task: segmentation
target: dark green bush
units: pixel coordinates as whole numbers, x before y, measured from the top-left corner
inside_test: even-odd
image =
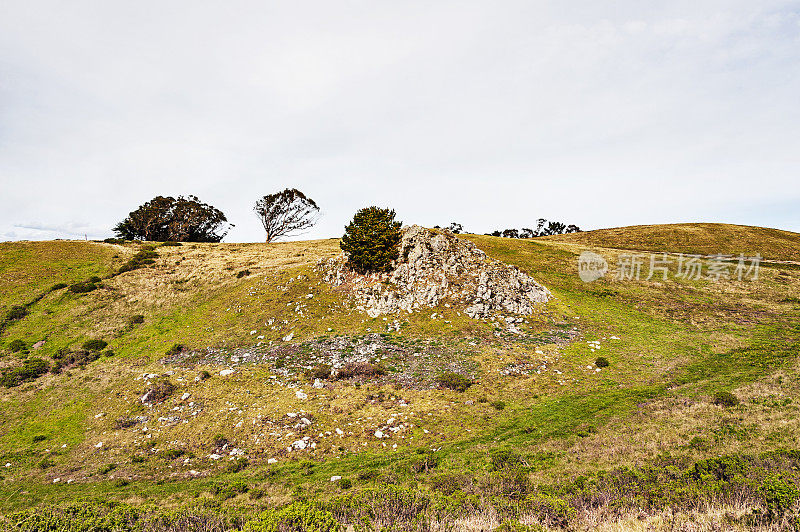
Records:
[[[103,466],[98,470],[98,474],[103,475],[105,475],[109,473],[117,468],[117,464],[113,463],[110,463]]]
[[[202,370],[199,375],[201,381],[203,381],[209,379],[211,376],[210,372],[209,372],[206,370]]]
[[[135,253],[128,261],[119,268],[118,273],[119,274],[137,269],[149,264],[154,263],[154,259],[158,257],[158,253],[155,252],[152,247],[148,246]]]
[[[603,357],[598,357],[595,362],[595,365],[599,368],[604,368],[609,366],[610,365],[607,359]]]
[[[236,274],[236,278],[239,279],[250,275],[251,274],[250,270],[245,269],[245,270],[240,271]]]
[[[167,356],[170,356],[178,354],[182,352],[185,348],[186,347],[182,344],[178,343],[175,344],[174,343],[166,353]]]
[[[773,476],[764,480],[760,488],[760,492],[764,499],[766,510],[766,517],[768,521],[773,522],[781,520],[784,516],[800,499],[800,491],[796,485],[789,479],[785,479],[779,476]]]
[[[720,391],[715,393],[713,403],[725,407],[731,407],[735,406],[739,404],[739,400],[736,396],[729,392],[724,391]]]
[[[12,352],[18,352],[23,350],[27,348],[26,344],[20,339],[16,339],[11,341],[8,345],[8,349]]]
[[[129,322],[132,325],[140,324],[144,323],[145,318],[144,315],[138,314],[130,317]]]
[[[357,376],[365,376],[370,377],[386,375],[386,369],[380,364],[375,364],[367,362],[361,362],[357,363],[349,363],[338,369],[336,375],[336,379],[348,379]]]
[[[59,373],[63,370],[77,366],[82,367],[100,358],[101,353],[97,351],[82,350],[72,351],[65,349],[57,351],[53,356],[54,360],[54,364],[50,370],[54,373]]]
[[[84,342],[82,346],[84,350],[91,351],[100,351],[106,347],[107,347],[108,343],[101,339],[91,339]]]
[[[75,283],[69,286],[69,292],[76,294],[87,293],[95,290],[99,287],[96,284],[88,281],[81,282]]]
[[[182,449],[165,449],[158,453],[159,457],[169,461],[179,458],[185,454],[185,451]]]
[[[339,488],[343,490],[351,489],[352,485],[352,481],[346,478],[342,478],[337,481],[337,483]]]
[[[88,282],[96,284],[101,282],[102,280],[100,277],[96,276],[92,276],[88,281]]]
[[[506,407],[506,403],[501,400],[497,400],[490,403],[492,407],[496,409],[497,410],[502,410]]]
[[[374,206],[359,210],[346,228],[346,232],[341,240],[340,246],[347,256],[347,266],[360,273],[364,273],[376,271],[389,271],[399,254],[398,246],[401,238],[401,230],[402,223],[394,220],[395,216],[395,210],[379,208]]]
[[[55,283],[50,289],[51,292],[63,289],[63,288],[67,288],[68,285],[65,283]]]
[[[446,372],[439,374],[436,378],[436,382],[441,386],[460,392],[466,391],[473,383],[471,379],[463,375],[453,372]]]
[[[182,246],[182,243],[173,241],[166,241],[161,244],[161,247],[178,247]]]
[[[47,362],[38,358],[30,358],[24,361],[23,366],[17,367],[5,368],[2,372],[2,376],[0,376],[0,385],[7,387],[14,387],[28,381],[34,380],[40,376],[48,372],[50,368]]]
[[[26,306],[21,305],[17,305],[11,307],[6,316],[6,321],[13,321],[21,319],[28,314],[28,310]]]
[[[32,442],[35,443],[41,442],[46,440],[49,438],[45,435],[43,435],[39,434],[41,435],[36,435],[32,438]]]

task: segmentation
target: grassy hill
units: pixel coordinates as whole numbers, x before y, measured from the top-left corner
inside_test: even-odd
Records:
[[[683,224],[647,225],[602,229],[570,234],[544,237],[539,240],[601,247],[633,250],[710,255],[714,254],[755,256],[757,253],[766,259],[800,261],[800,233],[768,228],[714,223],[685,223]]]
[[[466,235],[491,257],[517,266],[553,291],[554,298],[511,330],[504,319],[472,320],[452,305],[372,319],[352,305],[345,290],[326,284],[315,263],[339,253],[337,240],[266,244],[186,244],[179,246],[64,242],[0,243],[0,308],[5,315],[21,305],[26,309],[6,320],[0,342],[0,369],[7,373],[36,367],[38,358],[52,369],[0,390],[0,508],[5,523],[74,523],[79,496],[114,502],[79,504],[85,522],[112,523],[118,518],[146,529],[180,529],[192,518],[214,529],[236,528],[264,512],[262,530],[295,513],[351,524],[394,525],[402,531],[436,528],[530,530],[544,528],[618,529],[677,526],[777,527],[789,517],[798,466],[797,358],[800,353],[800,271],[779,265],[761,269],[758,280],[678,278],[643,280],[605,278],[586,284],[576,274],[579,248],[590,244],[612,261],[621,249],[705,253],[759,253],[777,260],[797,260],[796,233],[714,224],[620,228],[529,241]],[[359,356],[369,358],[348,377],[325,378],[333,359]],[[465,391],[448,388],[439,377],[453,371],[473,381]],[[92,291],[71,291],[70,285],[95,277]],[[108,343],[96,352],[82,347],[89,339]],[[719,392],[732,392],[739,404],[725,406]],[[791,499],[774,502],[775,489]]]

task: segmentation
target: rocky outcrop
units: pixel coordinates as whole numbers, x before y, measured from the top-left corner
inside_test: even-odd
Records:
[[[318,263],[317,269],[323,273],[326,281],[350,291],[358,307],[372,317],[402,311],[410,313],[420,309],[453,304],[463,308],[464,312],[474,318],[486,317],[493,312],[530,315],[536,303],[546,302],[550,297],[550,292],[532,278],[515,267],[489,258],[471,242],[461,239],[446,231],[435,231],[414,225],[403,229],[398,259],[391,272],[360,275],[347,269],[345,255]]]

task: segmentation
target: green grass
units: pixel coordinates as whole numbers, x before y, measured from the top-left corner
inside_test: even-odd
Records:
[[[63,347],[77,348],[88,339],[105,339],[116,355],[0,393],[0,444],[15,466],[0,473],[0,511],[87,495],[176,505],[191,502],[188,493],[207,492],[213,483],[241,480],[264,491],[273,504],[303,497],[327,501],[341,492],[331,475],[352,479],[354,491],[391,482],[406,487],[429,485],[434,475],[461,475],[487,483],[489,456],[495,449],[512,448],[531,466],[527,473],[534,481],[554,485],[603,470],[652,462],[662,452],[702,459],[751,447],[759,452],[792,445],[800,435],[795,406],[779,398],[800,393],[800,381],[794,378],[800,346],[800,310],[793,303],[800,294],[800,277],[793,269],[765,268],[758,282],[669,281],[661,283],[604,279],[588,284],[579,280],[572,240],[527,241],[467,235],[490,256],[519,267],[551,290],[556,297],[521,325],[525,335],[513,335],[444,307],[397,317],[403,328],[389,333],[383,318],[371,319],[349,307],[341,292],[323,283],[312,264],[337,252],[335,241],[279,245],[206,245],[159,248],[156,263],[103,282],[104,287],[88,294],[51,293],[30,307],[30,314],[11,324],[2,336],[3,345],[17,338],[29,345],[46,338],[45,347],[27,354],[0,350],[0,365],[13,366],[26,356],[48,357]],[[331,381],[317,391],[298,368],[314,364],[312,341],[340,335],[358,339],[369,333],[384,333],[386,341],[407,354],[384,361],[386,377]],[[232,376],[220,377],[221,365],[163,366],[159,361],[175,343],[196,350],[266,349],[276,345],[299,344],[282,369],[272,364],[240,366]],[[632,228],[630,238],[609,233],[603,243],[611,248],[656,249],[665,241],[669,251],[689,252],[741,234],[764,239],[772,253],[783,253],[781,234],[701,226],[703,231],[721,236],[669,241],[659,232]],[[12,246],[0,249],[0,263],[16,275],[3,278],[2,304],[8,307],[41,292],[54,280],[42,273],[20,274],[35,259]],[[209,443],[218,432],[247,452],[249,465],[236,474],[225,472],[228,460],[209,461]],[[167,373],[178,389],[165,403],[145,408],[139,400],[146,387],[141,375]],[[83,244],[100,253],[75,266],[67,283],[111,270],[105,245]],[[467,389],[439,389],[429,385],[450,363],[466,369],[475,382]],[[43,273],[71,256],[72,246],[38,244]],[[285,415],[300,410],[314,419],[312,429],[289,437]],[[374,429],[392,416],[414,426],[385,440],[374,438]],[[732,391],[742,402],[724,413],[712,402],[715,391]],[[286,453],[284,448],[303,433],[319,441],[316,450]],[[136,426],[115,429],[115,419],[149,415],[147,436]],[[413,465],[435,449],[437,463],[433,473],[417,473]],[[276,376],[304,390],[309,398],[299,401],[293,388],[271,384]],[[222,507],[250,507],[259,504],[239,494]],[[417,378],[412,386],[391,380],[406,369]],[[191,422],[173,424],[154,421],[177,414]],[[194,419],[185,413],[190,400],[203,406]],[[349,432],[342,437],[317,435],[338,427]],[[593,363],[600,355],[610,363],[598,373]],[[126,487],[107,480],[111,475],[131,480]],[[528,368],[522,374],[503,374],[508,367]],[[373,479],[358,479],[359,471],[376,471]],[[714,445],[688,446],[694,436]],[[112,462],[118,467],[100,476],[97,472]],[[75,479],[74,484],[52,483],[52,478]],[[46,458],[55,464],[43,469],[35,464]],[[143,323],[131,323],[134,315],[144,315]],[[212,377],[195,381],[203,370]],[[293,331],[291,343],[281,340]]]

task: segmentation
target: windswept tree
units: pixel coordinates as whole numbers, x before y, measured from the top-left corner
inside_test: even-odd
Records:
[[[233,225],[227,223],[227,218],[220,210],[199,200],[196,196],[191,195],[187,197],[180,196],[176,198],[158,196],[147,202],[132,212],[121,222],[116,225],[113,230],[119,238],[131,240],[164,241],[197,242],[220,242]]]
[[[340,247],[346,253],[349,267],[360,273],[365,273],[375,271],[387,271],[391,269],[393,261],[397,259],[399,252],[398,248],[401,238],[402,221],[395,221],[395,210],[373,206],[361,209],[356,213],[353,219],[346,227],[346,231],[341,240]]]
[[[266,233],[266,243],[272,242],[276,239],[305,231],[315,224],[320,210],[314,200],[295,188],[288,189],[262,197],[256,203],[254,209],[259,218]]]
[[[447,229],[454,234],[460,234],[464,232],[462,224],[455,222],[451,222]]]

